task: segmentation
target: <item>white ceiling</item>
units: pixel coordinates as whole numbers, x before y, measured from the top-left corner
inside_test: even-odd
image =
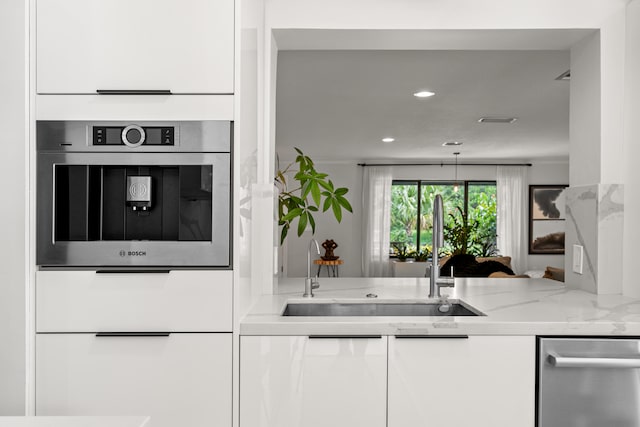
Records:
[[[436,30],[360,29],[274,29],[273,34],[279,50],[568,50],[575,44],[596,30],[590,29],[528,29]]]
[[[555,161],[569,159],[569,82],[554,79],[569,68],[569,51],[459,51],[448,50],[412,51],[404,50],[280,51],[278,55],[276,123],[276,146],[281,158],[288,159],[293,147],[298,147],[316,160],[397,161],[451,160],[455,151],[461,152],[460,161],[479,160]],[[504,117],[518,117],[514,124],[479,124],[479,117]],[[437,92],[432,98],[420,99],[411,95],[422,88]],[[443,142],[454,140],[463,142],[462,147],[442,147]],[[397,140],[392,143],[382,143],[381,138],[390,136]]]

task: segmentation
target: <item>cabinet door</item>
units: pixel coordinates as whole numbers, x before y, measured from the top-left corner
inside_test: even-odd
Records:
[[[156,331],[181,332],[232,332],[232,327],[233,271],[173,270],[168,273],[117,273],[103,274],[92,271],[66,271],[37,271],[36,276],[36,322],[37,332]]]
[[[167,337],[97,337],[93,334],[36,334],[36,415],[61,416],[90,416],[94,415],[149,416],[154,427],[192,427],[231,426],[232,397],[232,336],[228,334],[172,334]]]
[[[535,357],[535,340],[533,336],[474,336],[467,338],[389,338],[389,427],[441,426],[446,425],[456,426],[471,425],[475,427],[534,427]]]
[[[352,427],[356,426],[377,427],[386,427],[386,338],[320,338],[273,336],[268,337],[246,336],[241,338],[240,427]]]
[[[170,90],[174,93],[233,93],[234,43],[234,0],[37,0],[36,10],[37,64],[37,92],[41,94],[55,93],[59,94],[96,93],[96,90]]]

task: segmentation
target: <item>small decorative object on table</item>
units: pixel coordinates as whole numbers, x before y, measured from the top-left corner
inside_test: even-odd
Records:
[[[340,257],[334,255],[334,249],[338,247],[338,246],[337,242],[336,244],[333,239],[328,239],[328,240],[323,241],[322,246],[325,250],[325,252],[324,256],[321,256],[322,260],[328,261],[335,260],[336,260]]]

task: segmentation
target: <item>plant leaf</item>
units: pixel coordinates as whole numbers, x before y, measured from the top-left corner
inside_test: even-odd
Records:
[[[284,241],[287,235],[289,228],[289,224],[285,224],[282,229],[281,232],[281,238],[280,243],[281,245]]]
[[[303,209],[301,208],[297,208],[290,210],[286,215],[281,218],[281,220],[286,221],[290,221],[294,218],[301,215],[303,213]]]
[[[311,186],[311,192],[313,200],[316,205],[319,205],[321,201],[321,194],[319,186],[317,182],[318,181],[311,181],[310,188]]]
[[[305,181],[301,188],[302,198],[305,199],[312,190],[313,182],[311,181]]]
[[[334,215],[335,216],[337,221],[340,223],[342,218],[342,212],[340,204],[338,203],[336,199],[332,199],[331,203]]]
[[[294,176],[295,179],[302,182],[306,181],[312,178],[312,176],[305,171],[298,171]]]
[[[329,183],[323,180],[318,181],[318,182],[321,186],[327,190],[332,191],[333,191],[333,189],[331,185],[329,185]]]
[[[291,199],[291,204],[289,205],[293,207],[298,206],[303,206],[304,204],[304,203],[303,199],[300,198],[295,196],[291,196],[290,201]]]
[[[342,196],[348,192],[348,190],[349,189],[341,187],[343,188],[339,188],[334,191],[334,194],[338,196]]]
[[[323,212],[326,212],[329,208],[331,205],[332,196],[328,195],[324,202],[323,207]]]
[[[308,214],[308,220],[312,230],[312,234],[315,234],[315,221],[313,217],[309,212]]]
[[[341,196],[336,196],[336,199],[341,206],[346,210],[349,212],[353,212],[352,207],[347,199]]]
[[[303,234],[306,228],[308,220],[308,214],[304,211],[300,216],[298,223],[297,233],[299,237]]]

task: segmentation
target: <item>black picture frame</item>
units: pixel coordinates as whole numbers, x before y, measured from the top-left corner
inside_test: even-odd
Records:
[[[556,254],[561,255],[565,254],[565,204],[566,196],[565,191],[568,185],[529,185],[529,254]]]

